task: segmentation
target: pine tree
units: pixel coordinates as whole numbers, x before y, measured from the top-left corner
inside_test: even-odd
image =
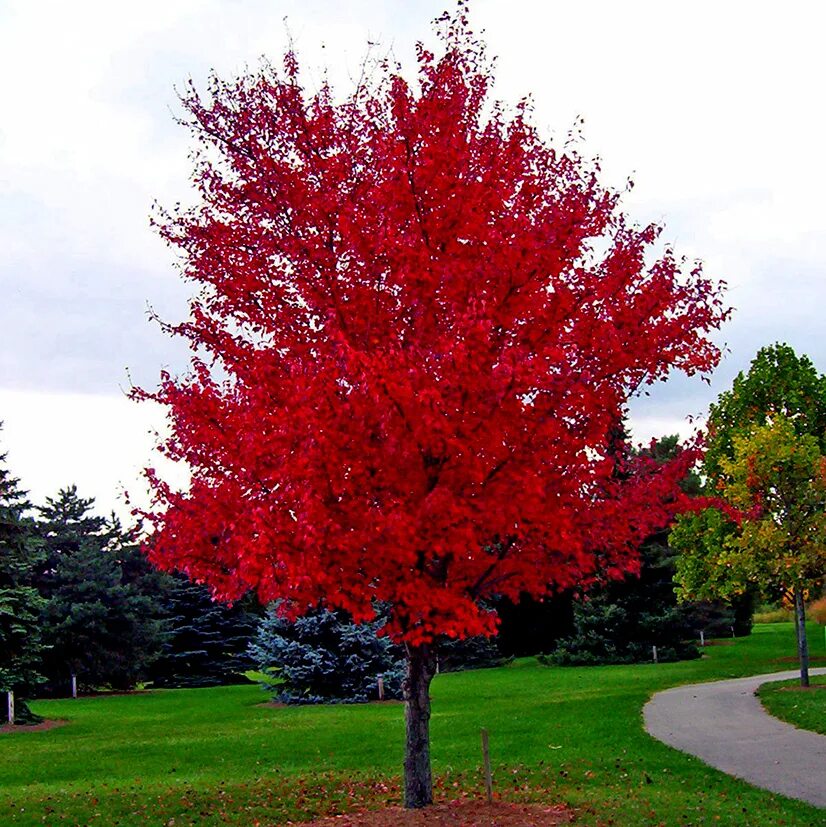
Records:
[[[6,454],[0,454],[0,691],[13,691],[16,696],[15,720],[19,723],[32,722],[37,719],[28,708],[24,698],[31,697],[36,686],[42,680],[39,670],[43,646],[39,630],[39,617],[43,602],[31,583],[32,568],[41,560],[42,552],[33,529],[32,521],[25,516],[31,506],[16,480],[5,466]]]
[[[316,610],[294,621],[280,617],[273,606],[262,621],[250,651],[258,669],[271,677],[271,682],[263,684],[280,702],[293,704],[344,703],[365,702],[378,697],[378,678],[382,678],[385,698],[401,698],[404,664],[402,647],[393,644],[388,637],[380,637],[376,634],[386,622],[386,614],[373,622],[356,624],[341,611]]]
[[[706,629],[702,618],[714,615],[713,607],[693,604],[678,605],[674,584],[677,553],[668,547],[668,529],[651,534],[640,548],[640,571],[621,580],[594,585],[574,606],[574,627],[572,633],[561,639],[547,661],[563,665],[646,662],[652,660],[652,646],[657,646],[658,660],[667,661],[696,658],[699,654],[695,644],[700,629]],[[630,450],[624,425],[620,422],[614,430],[609,452],[615,457],[615,473],[627,479],[632,472],[629,462],[636,454],[660,464],[673,460],[681,450],[677,435],[664,437],[642,451]],[[700,492],[700,480],[692,472],[680,485],[685,493],[695,496]],[[726,615],[726,624],[734,622],[733,615]]]
[[[168,634],[161,655],[150,667],[149,678],[156,687],[200,687],[242,682],[244,671],[252,668],[253,661],[247,650],[256,630],[260,615],[257,604],[250,606],[248,600],[242,600],[232,606],[213,600],[205,586],[193,583],[181,575],[163,576],[159,600]]]
[[[667,546],[667,532],[661,532],[649,539],[641,549],[641,568],[639,576],[633,576],[595,588],[574,605],[574,633],[559,641],[549,661],[563,665],[583,665],[609,663],[630,663],[651,661],[653,646],[657,646],[658,660],[669,661],[697,658],[699,654],[695,644],[697,634],[687,607],[678,606],[673,582],[676,554]]]
[[[401,698],[404,663],[404,649],[379,633],[390,617],[386,606],[376,606],[376,620],[366,624],[356,624],[342,611],[316,610],[293,622],[280,617],[273,606],[261,621],[249,651],[258,669],[271,677],[271,682],[263,684],[279,701],[292,704],[321,703],[356,703],[376,699],[378,695],[378,678],[382,678],[383,696],[387,699]],[[501,666],[511,660],[501,652],[496,639],[478,636],[464,639],[440,638],[434,645],[439,671],[447,672]]]
[[[81,686],[88,689],[106,687],[122,690],[130,689],[145,676],[148,665],[158,654],[162,640],[162,626],[155,601],[124,576],[123,558],[128,541],[119,524],[92,514],[93,500],[78,496],[75,485],[63,490],[41,507],[39,527],[45,546],[46,558],[39,575],[39,587],[46,602],[42,614],[43,634],[50,647],[43,662],[51,691],[61,695],[69,689],[71,674],[76,675]]]

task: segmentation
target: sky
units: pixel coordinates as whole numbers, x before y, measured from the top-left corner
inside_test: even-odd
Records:
[[[172,256],[148,225],[152,205],[191,200],[188,132],[175,123],[178,89],[190,78],[202,85],[211,69],[226,77],[255,68],[261,55],[279,59],[291,37],[311,85],[325,68],[336,89],[346,94],[370,43],[378,43],[410,70],[417,40],[434,43],[431,21],[453,0],[302,0],[122,0],[0,0],[0,388],[0,451],[35,503],[73,482],[101,511],[125,514],[124,489],[140,504],[144,488],[139,469],[156,462],[153,433],[164,427],[162,412],[126,399],[129,383],[152,387],[163,367],[183,372],[187,354],[146,318],[149,307],[170,322],[185,317],[189,290],[176,273]],[[549,140],[563,141],[578,117],[584,119],[584,153],[599,156],[608,182],[621,187],[630,176],[636,183],[624,206],[637,222],[660,221],[678,252],[703,261],[707,272],[726,281],[734,316],[718,337],[727,354],[709,384],[677,376],[632,404],[631,425],[636,441],[675,432],[685,434],[762,346],[784,340],[826,372],[826,343],[822,320],[826,296],[826,112],[821,91],[826,69],[821,3],[708,2],[471,0],[470,19],[497,59],[495,95],[508,102],[532,95],[536,123]]]

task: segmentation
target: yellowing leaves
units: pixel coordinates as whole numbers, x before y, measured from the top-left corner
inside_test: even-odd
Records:
[[[684,552],[677,571],[683,593],[699,592],[704,596],[727,596],[753,584],[768,590],[818,582],[826,575],[826,463],[817,438],[809,434],[798,434],[791,419],[775,412],[762,424],[754,424],[732,436],[732,456],[719,458],[720,478],[711,482],[723,504],[738,509],[742,518],[739,528],[732,523],[725,531],[717,520],[701,515],[681,520],[672,536],[672,544]]]

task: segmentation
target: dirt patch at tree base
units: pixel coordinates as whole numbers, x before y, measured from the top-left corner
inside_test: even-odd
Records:
[[[463,827],[468,824],[477,827],[550,827],[572,823],[574,814],[572,810],[562,805],[553,805],[501,802],[490,803],[465,799],[437,804],[418,810],[406,810],[397,806],[371,811],[344,814],[304,823],[294,827]]]
[[[796,692],[805,692],[821,690],[826,690],[826,684],[812,684],[806,687],[798,685],[782,687],[777,691],[785,692],[789,691]]]
[[[7,723],[0,725],[0,733],[15,733],[45,731],[68,724],[70,721],[63,719],[55,719],[53,720],[45,720],[36,724],[20,724],[14,725]]]

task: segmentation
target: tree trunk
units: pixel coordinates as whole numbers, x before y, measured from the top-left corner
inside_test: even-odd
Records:
[[[404,807],[410,809],[422,808],[432,803],[432,777],[430,760],[429,735],[430,706],[429,687],[435,671],[435,656],[429,645],[413,646],[407,645],[407,671],[403,687],[404,697],[406,704],[406,742],[404,768]]]
[[[800,664],[800,685],[807,688],[810,684],[809,679],[809,658],[805,622],[805,609],[804,604],[803,589],[799,587],[795,589],[794,598],[799,660]]]

